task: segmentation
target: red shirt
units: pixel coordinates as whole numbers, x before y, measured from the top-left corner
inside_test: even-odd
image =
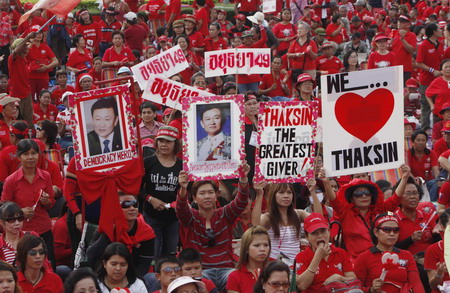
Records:
[[[414,293],[423,293],[425,292],[422,285],[414,258],[410,252],[405,250],[400,250],[394,247],[394,252],[398,254],[400,267],[395,269],[388,270],[381,290],[385,291],[387,293],[396,293],[401,292],[399,288],[393,285],[394,284],[401,287],[408,284],[414,288]],[[382,252],[375,247],[373,247],[359,255],[354,264],[354,271],[358,279],[361,280],[367,292],[372,285],[373,280],[380,277],[382,270],[382,261],[381,263]]]
[[[283,96],[287,96],[283,90],[282,88],[281,81],[285,78],[285,74],[281,73],[279,78],[275,80],[274,76],[271,72],[271,74],[266,74],[262,75],[261,81],[259,85],[259,88],[263,90],[270,88],[275,82],[277,86],[276,89],[265,94],[270,97]],[[286,83],[289,89],[291,89],[292,85],[291,78],[288,78],[287,83]]]
[[[149,13],[149,19],[163,19],[165,14],[158,14],[158,12],[162,7],[165,3],[164,0],[150,0],[146,5],[146,11],[150,12]]]
[[[409,167],[410,166],[412,174],[416,177],[421,177],[427,181],[435,178],[434,177],[431,171],[432,167],[438,166],[438,159],[434,151],[430,151],[429,155],[424,153],[420,160],[415,156],[413,156],[410,148],[407,152],[407,158]],[[427,173],[428,170],[428,175]]]
[[[118,21],[114,19],[114,20],[111,24],[107,24],[103,19],[100,23],[100,31],[101,33],[100,42],[112,42],[112,37],[111,35],[113,31],[117,30],[121,30],[122,24]]]
[[[392,42],[391,49],[395,54],[397,58],[397,65],[403,65],[403,71],[408,72],[412,72],[412,55],[405,48],[401,40],[398,29],[391,34]],[[406,42],[410,44],[415,49],[417,45],[417,41],[416,36],[413,32],[407,32],[404,38],[405,38]]]
[[[439,263],[443,263],[445,262],[444,255],[444,244],[443,240],[439,241],[439,242],[431,244],[427,249],[425,253],[424,264],[424,269],[427,270],[437,270],[437,268],[436,263],[441,262]],[[450,276],[447,270],[446,272],[445,270],[443,279],[441,285],[442,285],[444,281],[448,281],[450,280]],[[437,289],[431,291],[434,293],[439,293],[441,292]]]
[[[369,56],[368,63],[368,69],[381,68],[383,68],[397,65],[396,55],[392,52],[388,52],[388,54],[384,55],[382,55],[375,51],[376,52],[372,52]]]
[[[434,108],[433,112],[434,114],[439,116],[440,114],[439,113],[442,108],[443,104],[447,103],[446,102],[450,101],[450,87],[448,82],[441,76],[433,80],[427,89],[425,93],[426,97],[432,98],[434,102]]]
[[[339,25],[334,23],[331,23],[327,26],[326,31],[326,36],[327,40],[335,42],[338,44],[340,44],[348,40],[349,38],[348,36],[345,28],[342,28],[338,34],[334,36],[331,35],[332,33],[338,29]]]
[[[21,99],[25,98],[29,96],[31,92],[31,87],[29,81],[29,71],[27,58],[16,55],[14,59],[13,53],[8,58],[8,68],[15,70],[10,70],[9,75],[10,73],[10,94],[12,97],[16,97]]]
[[[1,142],[0,150],[1,150],[7,146],[11,145],[10,136],[9,126],[2,120],[0,120],[0,144]]]
[[[437,122],[433,125],[432,135],[432,139],[434,140],[438,140],[443,137],[442,134],[442,129],[445,121],[443,120],[441,120]]]
[[[84,53],[79,52],[77,48],[70,54],[66,65],[75,68],[79,70],[84,70],[91,69],[92,67],[92,61],[93,57],[92,56],[91,51],[86,48],[84,48]]]
[[[443,53],[443,47],[439,42],[437,46],[428,39],[422,42],[419,46],[417,52],[416,63],[423,63],[428,66],[434,68],[435,70],[439,70],[442,59]],[[421,85],[429,86],[435,78],[433,74],[428,71],[421,70],[421,74],[419,76],[419,81]]]
[[[94,53],[98,52],[99,47],[99,43],[101,35],[100,25],[96,22],[86,25],[80,25],[76,27],[75,32],[77,34],[82,34],[84,39],[86,40],[86,48],[90,50],[90,49],[95,48]]]
[[[219,37],[220,38],[216,41],[214,41],[209,37],[208,36],[205,40],[205,51],[210,51],[223,50],[228,48],[228,44],[227,43],[223,38]]]
[[[46,171],[36,168],[36,175],[32,183],[28,182],[25,178],[21,167],[15,172],[7,177],[4,183],[3,190],[1,197],[1,200],[12,201],[19,205],[21,208],[32,207],[35,205],[39,198],[40,191],[43,190],[49,195],[49,204],[45,207],[40,203],[37,204],[35,209],[33,218],[28,221],[24,221],[23,230],[28,231],[34,231],[40,235],[50,230],[51,228],[51,223],[47,209],[51,208],[54,203],[54,196],[50,174]]]
[[[433,150],[438,158],[445,152],[449,149],[449,147],[444,139],[445,138],[442,138],[438,140],[434,143]]]
[[[196,31],[190,35],[188,35],[189,41],[189,48],[201,48],[206,46],[204,37],[202,33]],[[204,53],[197,52],[196,55],[197,59],[201,65],[202,61],[203,63]]]
[[[324,55],[320,56],[316,59],[317,70],[323,71],[327,72],[322,74],[332,74],[339,73],[343,67],[343,64],[339,58],[335,56],[328,57]]]
[[[333,275],[336,274],[344,276],[344,273],[353,271],[352,263],[350,262],[350,258],[347,252],[340,248],[334,247],[332,244],[331,249],[331,253],[328,257],[328,260],[322,259],[319,264],[318,268],[311,284],[306,290],[302,291],[302,293],[311,293],[320,292],[320,289],[328,278]],[[310,264],[314,257],[315,253],[309,245],[306,249],[298,254],[295,259],[297,264],[297,275],[300,275],[307,270]]]
[[[148,36],[147,33],[143,27],[139,25],[135,24],[137,25],[132,25],[130,26],[124,31],[126,43],[130,50],[137,50],[142,53],[144,39],[145,40]]]
[[[17,273],[18,279],[18,284],[21,288],[23,292],[30,293],[60,293],[64,291],[63,284],[59,276],[54,273],[43,270],[43,276],[41,280],[35,286],[29,281],[25,278],[24,274],[20,271]]]
[[[118,61],[123,62],[135,61],[136,60],[135,56],[132,52],[128,47],[123,46],[121,52],[119,53],[118,54],[114,46],[112,46],[106,50],[103,57],[103,61],[108,62]],[[119,68],[121,65],[117,66],[109,66],[112,68]]]
[[[28,63],[31,65],[37,61],[39,64],[46,63],[42,65],[48,65],[55,56],[54,54],[48,45],[44,43],[42,43],[38,46],[32,45],[29,50],[29,52],[27,56]],[[31,71],[30,69],[29,78],[38,79],[49,79],[49,77],[48,72],[43,72]]]
[[[239,269],[234,270],[229,276],[228,279],[226,286],[226,289],[238,292],[253,292],[253,288],[256,283],[257,279],[256,280],[255,275],[259,275],[256,271],[254,275],[249,271],[247,269],[246,265],[241,265],[243,266]]]
[[[286,25],[280,22],[276,24],[272,30],[273,33],[276,38],[283,38],[292,37],[296,36],[296,31],[295,26],[291,23],[290,23]],[[283,51],[288,49],[292,41],[286,42],[288,41],[280,41],[278,46],[277,51]]]
[[[313,70],[317,67],[314,61],[309,55],[309,53],[304,53],[306,54],[299,57],[293,58],[288,58],[288,63],[292,63],[287,67],[290,69],[294,69]],[[300,45],[296,39],[290,46],[288,50],[288,53],[301,53],[306,52],[308,46],[311,46],[311,50],[315,53],[319,52],[318,51],[316,44],[314,41],[305,42],[303,45]]]
[[[71,86],[67,85],[66,88],[63,89],[58,86],[52,91],[51,96],[52,102],[53,104],[58,105],[62,104],[61,98],[64,93],[69,91],[70,92],[75,92],[75,88],[74,88]]]
[[[170,18],[171,14],[175,14],[175,16],[174,20],[178,19],[181,13],[181,0],[170,0],[170,2],[166,7],[165,18],[166,22],[168,22]]]
[[[10,146],[3,147],[1,151],[0,152],[0,182],[5,182],[6,178],[17,170],[20,165],[19,161],[17,158],[17,146],[15,145],[8,145]]]
[[[180,72],[178,73],[181,75],[183,83],[187,85],[190,85],[192,75],[196,73],[195,72],[191,66],[187,67],[187,68]],[[189,51],[187,55],[185,56],[187,60],[190,60],[192,57],[192,63],[197,65],[200,66],[199,62],[195,54],[194,53]]]
[[[236,4],[240,3],[241,5],[239,9],[239,11],[244,12],[255,12],[257,11],[260,4],[260,1],[258,0],[254,0],[250,1],[246,0],[236,0],[235,3]]]
[[[450,181],[446,181],[442,186],[439,191],[439,196],[437,202],[443,205],[445,205],[446,208],[450,206]]]
[[[202,8],[198,10],[195,16],[195,18],[197,22],[197,25],[202,19],[202,25],[200,29],[198,30],[204,37],[209,36],[209,14],[207,10],[207,8],[203,7]]]
[[[399,209],[396,213],[401,222],[399,222],[400,232],[398,242],[400,242],[406,239],[412,235],[416,231],[420,231],[424,228],[430,217],[430,214],[423,214],[420,210],[416,209],[416,218],[414,222],[412,221]],[[419,252],[424,252],[427,248],[432,242],[433,237],[432,232],[436,224],[432,219],[423,232],[422,238],[418,241],[413,242],[407,249],[413,255]]]
[[[39,103],[35,103],[33,107],[33,112],[34,110],[33,117],[33,123],[35,124],[39,121],[45,120],[49,120],[55,123],[58,112],[58,111],[55,105],[51,104],[47,105],[47,110],[44,112],[41,107]]]
[[[58,219],[53,226],[52,230],[54,241],[54,249],[56,264],[57,266],[61,265],[65,265],[70,266],[71,264],[71,260],[72,252],[71,247],[68,227],[66,222],[67,220],[67,212],[64,216]]]

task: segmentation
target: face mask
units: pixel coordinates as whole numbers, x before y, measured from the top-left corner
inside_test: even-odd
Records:
[[[320,202],[322,202],[324,197],[323,192],[319,190],[318,191],[317,189],[316,194]],[[313,199],[311,195],[309,198],[311,203],[313,203]]]

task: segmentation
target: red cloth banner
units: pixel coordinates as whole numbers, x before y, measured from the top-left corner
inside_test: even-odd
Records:
[[[35,11],[39,9],[43,9],[49,11],[54,14],[55,14],[59,17],[66,17],[68,13],[72,11],[80,2],[80,0],[40,0],[34,5],[32,9],[23,15],[21,17],[19,21],[19,25],[28,19],[30,15]]]

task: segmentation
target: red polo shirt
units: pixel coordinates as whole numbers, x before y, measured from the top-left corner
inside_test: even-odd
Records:
[[[438,158],[445,152],[449,149],[449,148],[444,138],[442,138],[438,140],[434,143],[433,150]],[[446,156],[448,157],[448,153]]]
[[[392,41],[391,49],[395,54],[397,58],[397,64],[403,65],[403,71],[408,72],[412,72],[412,55],[405,48],[401,40],[398,30],[394,30],[391,35]],[[405,36],[406,42],[410,44],[415,49],[417,45],[417,41],[416,36],[413,32],[408,32]]]
[[[276,24],[272,30],[273,33],[275,37],[280,38],[294,37],[296,34],[296,30],[295,26],[291,23],[290,23],[286,25],[280,22]],[[278,46],[277,51],[283,51],[288,49],[291,42],[281,41],[280,41]]]
[[[125,62],[134,61],[136,60],[135,56],[129,48],[124,46],[119,54],[116,52],[114,45],[106,50],[104,54],[103,61],[108,62],[112,62],[116,61]],[[119,66],[109,66],[112,68],[120,68],[120,64]]]
[[[431,150],[428,155],[424,153],[420,160],[415,156],[413,156],[410,148],[407,152],[407,158],[409,167],[410,166],[412,174],[416,177],[419,176],[423,178],[427,181],[434,178],[434,177],[431,171],[432,167],[438,166],[438,159],[434,151]],[[428,171],[428,175],[427,172],[425,172]]]
[[[317,70],[323,71],[327,72],[323,74],[332,74],[339,73],[343,67],[343,64],[339,58],[335,56],[332,56],[329,58],[324,55],[322,55],[315,60],[316,62]]]
[[[430,245],[427,249],[425,253],[424,264],[424,269],[428,271],[431,270],[437,270],[437,268],[436,263],[441,262],[439,263],[443,263],[445,262],[444,255],[444,241],[442,240],[438,242]],[[440,284],[442,285],[444,281],[448,281],[450,280],[450,276],[447,270],[444,274],[443,282]],[[433,293],[440,293],[440,291],[438,290],[432,290]]]
[[[383,286],[380,288],[387,293],[397,293],[401,290],[393,284],[401,287],[407,284],[411,285],[415,293],[423,293],[425,292],[422,285],[414,258],[410,252],[405,250],[401,250],[394,248],[394,253],[398,254],[400,267],[393,269],[387,271]],[[383,269],[381,258],[383,254],[378,248],[373,247],[359,255],[354,264],[354,271],[358,279],[362,281],[363,285],[366,289],[366,293],[372,285],[373,280],[380,277]]]
[[[44,112],[41,107],[39,103],[35,103],[33,107],[34,114],[33,115],[33,123],[35,124],[40,121],[45,120],[49,120],[53,122],[55,122],[58,112],[58,111],[55,105],[51,104],[47,105],[47,110]]]
[[[79,70],[84,70],[92,68],[92,60],[93,58],[91,53],[89,49],[84,48],[84,53],[80,53],[77,48],[70,54],[66,65],[75,68]]]
[[[22,272],[20,270],[17,274],[18,278],[18,282],[23,292],[30,293],[60,293],[64,291],[63,284],[59,276],[54,273],[44,270],[42,279],[34,287],[31,282],[27,280]]]
[[[443,53],[443,47],[439,42],[437,46],[427,39],[422,42],[419,46],[417,52],[416,63],[423,63],[430,67],[434,68],[435,70],[439,70],[442,59]],[[421,73],[419,77],[419,81],[421,85],[429,86],[435,78],[433,74],[428,71],[421,70]]]
[[[420,210],[416,209],[416,218],[414,222],[412,221],[399,209],[396,213],[401,222],[399,222],[400,232],[398,242],[400,242],[411,236],[414,232],[419,230],[421,231],[428,221],[431,215],[424,214]],[[432,232],[436,224],[436,222],[432,220],[427,227],[423,232],[422,238],[418,241],[412,243],[407,249],[410,253],[414,254],[425,251],[431,243],[433,237]]]
[[[369,55],[368,64],[368,69],[381,68],[383,68],[397,65],[397,62],[395,53],[391,52],[385,55],[382,55],[377,52],[373,52]]]
[[[55,56],[53,52],[47,44],[43,43],[38,46],[32,45],[27,56],[27,59],[29,64],[33,64],[35,62],[41,62],[40,65],[44,59],[46,63],[47,62],[50,62],[52,58],[56,57]],[[48,72],[44,72],[30,71],[29,76],[29,78],[38,79],[49,79],[49,75]],[[43,64],[44,65],[48,65],[49,63],[47,64]]]
[[[348,40],[348,36],[345,28],[342,28],[340,32],[336,35],[335,36],[331,36],[332,33],[338,29],[339,25],[334,23],[331,23],[327,26],[326,31],[327,39],[330,41],[337,42],[335,43],[340,44]]]
[[[226,289],[238,292],[253,292],[253,288],[257,281],[255,277],[252,273],[247,270],[246,265],[243,265],[241,268],[234,271],[229,275],[228,280],[226,285]],[[255,274],[258,275],[257,271]]]
[[[132,50],[137,50],[141,53],[144,45],[143,42],[148,36],[147,33],[143,27],[140,25],[136,24],[134,25],[130,25],[124,32],[126,43],[129,49]]]
[[[336,274],[343,276],[345,272],[352,272],[353,270],[352,263],[350,262],[350,258],[347,252],[340,248],[334,247],[332,244],[331,249],[331,253],[328,257],[328,261],[323,258],[320,262],[313,280],[310,286],[305,290],[301,292],[305,293],[309,293],[320,292],[320,289],[328,278],[333,275]],[[306,249],[298,254],[295,259],[298,267],[297,271],[297,275],[299,275],[306,271],[315,255],[315,252],[308,246]]]
[[[450,207],[450,181],[446,181],[442,186],[439,191],[439,196],[437,202],[440,204],[445,205],[446,208]]]
[[[293,58],[288,58],[288,63],[290,63],[290,67],[289,65],[288,68],[293,69],[314,70],[316,69],[316,65],[314,60],[310,57],[308,53],[305,54],[307,55],[303,55],[299,57]],[[311,46],[311,50],[315,53],[319,52],[318,51],[316,43],[313,41],[306,42],[302,45],[299,44],[297,40],[294,40],[291,44],[288,50],[288,53],[301,53],[306,52],[308,46]]]
[[[9,126],[2,120],[0,120],[0,144],[1,142],[0,150],[1,150],[7,146],[11,145],[10,136]]]
[[[25,98],[29,96],[31,92],[31,87],[29,81],[29,73],[28,62],[26,58],[20,56],[11,54],[8,58],[8,68],[15,70],[10,70],[9,75],[10,73],[10,94],[12,97],[16,97],[21,99]]]

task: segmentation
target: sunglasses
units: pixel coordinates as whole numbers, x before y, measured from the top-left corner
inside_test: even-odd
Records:
[[[124,209],[130,208],[132,205],[134,208],[138,208],[139,206],[139,204],[137,200],[126,200],[121,202],[120,201],[121,208]]]
[[[34,249],[28,251],[28,255],[32,256],[36,256],[37,254],[42,255],[46,255],[47,253],[45,249],[33,250]]]
[[[166,267],[160,271],[164,272],[166,274],[170,274],[174,272],[178,273],[179,272],[180,272],[182,268],[180,267]]]
[[[282,288],[286,289],[290,287],[290,283],[288,282],[267,282],[268,285],[273,288],[278,288],[282,287]]]
[[[378,227],[379,230],[381,230],[386,233],[389,234],[392,232],[395,234],[399,233],[400,232],[400,228],[398,227]]]
[[[213,230],[209,228],[210,229],[206,229],[206,235],[208,238],[208,247],[211,247],[215,245],[215,237],[214,232]]]
[[[24,221],[24,216],[16,216],[18,217],[13,217],[2,219],[6,222],[11,224],[17,222],[15,221],[22,222]]]
[[[36,127],[36,131],[42,131],[42,128],[40,127]]]
[[[358,191],[355,191],[353,194],[354,197],[359,198],[363,197],[365,195],[370,197],[371,195],[372,197],[372,193],[368,190],[362,190]]]

